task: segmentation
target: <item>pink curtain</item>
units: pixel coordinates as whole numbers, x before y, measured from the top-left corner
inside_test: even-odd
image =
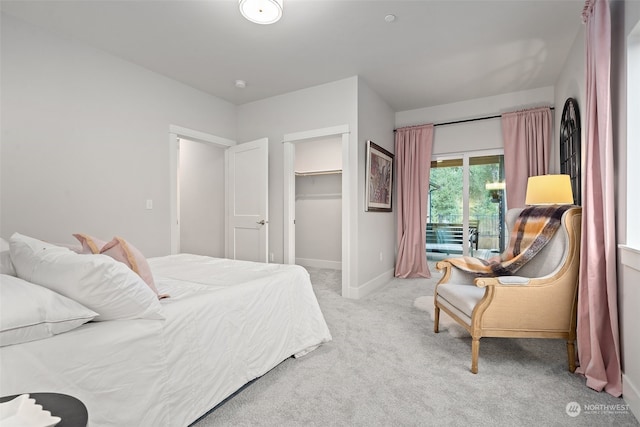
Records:
[[[577,371],[586,377],[587,386],[598,391],[604,390],[617,397],[622,394],[617,298],[614,175],[610,90],[610,41],[611,33],[609,4],[607,0],[587,0],[583,14],[586,25],[586,80],[585,141],[586,147],[584,184],[582,198],[583,202],[581,256],[579,283],[577,331],[577,346],[580,365]]]
[[[527,110],[502,114],[502,128],[504,144],[504,156],[507,202],[508,208],[524,207],[527,183],[528,177],[547,174],[550,154],[551,128],[551,111],[549,107],[544,107]]]
[[[398,209],[397,220],[398,252],[395,269],[395,276],[404,278],[415,277],[431,278],[426,257],[426,236],[427,196],[429,185],[429,177],[433,138],[434,126],[429,125],[401,128],[396,131],[395,142],[396,173]]]

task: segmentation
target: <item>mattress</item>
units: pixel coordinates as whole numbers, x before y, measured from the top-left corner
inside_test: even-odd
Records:
[[[162,302],[167,322],[164,331],[167,342],[168,386],[172,391],[168,401],[169,407],[179,407],[171,425],[187,425],[248,382],[264,374],[290,356],[302,354],[332,339],[313,291],[307,271],[300,266],[258,263],[181,254],[149,259],[159,292],[172,295]]]
[[[158,288],[172,297],[161,300],[165,320],[119,320],[88,323],[77,329],[46,339],[0,348],[0,395],[34,392],[54,392],[70,394],[82,400],[88,408],[90,426],[178,426],[190,424],[248,382],[262,375],[290,356],[301,355],[330,340],[331,336],[312,289],[308,274],[302,267],[227,260],[194,255],[182,254],[148,259]]]

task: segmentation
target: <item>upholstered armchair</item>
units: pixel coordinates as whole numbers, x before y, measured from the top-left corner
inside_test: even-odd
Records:
[[[481,337],[534,338],[557,338],[566,339],[569,371],[575,371],[575,355],[577,292],[580,252],[581,207],[572,207],[562,214],[560,227],[546,245],[529,261],[516,272],[517,276],[481,277],[459,269],[446,260],[437,263],[436,268],[444,273],[436,287],[434,295],[435,310],[434,333],[438,333],[440,309],[444,311],[469,332],[472,338],[472,353],[471,372],[475,374],[478,370],[479,342]],[[522,209],[512,209],[506,214],[507,230],[511,230]]]

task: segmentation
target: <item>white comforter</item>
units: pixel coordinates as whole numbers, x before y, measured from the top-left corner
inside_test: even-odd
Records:
[[[47,391],[71,394],[83,401],[88,408],[90,425],[180,426],[190,424],[246,383],[262,375],[290,356],[303,354],[332,339],[310,284],[308,273],[302,267],[273,264],[263,264],[182,254],[149,259],[159,291],[172,296],[161,301],[166,320],[137,320],[93,322],[74,330],[48,339],[0,348],[0,391],[1,395]]]

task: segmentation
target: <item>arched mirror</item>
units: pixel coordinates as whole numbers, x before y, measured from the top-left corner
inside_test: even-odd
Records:
[[[570,175],[573,192],[574,204],[581,205],[581,133],[579,109],[576,100],[572,98],[568,98],[565,103],[563,109],[560,127],[560,173]]]

